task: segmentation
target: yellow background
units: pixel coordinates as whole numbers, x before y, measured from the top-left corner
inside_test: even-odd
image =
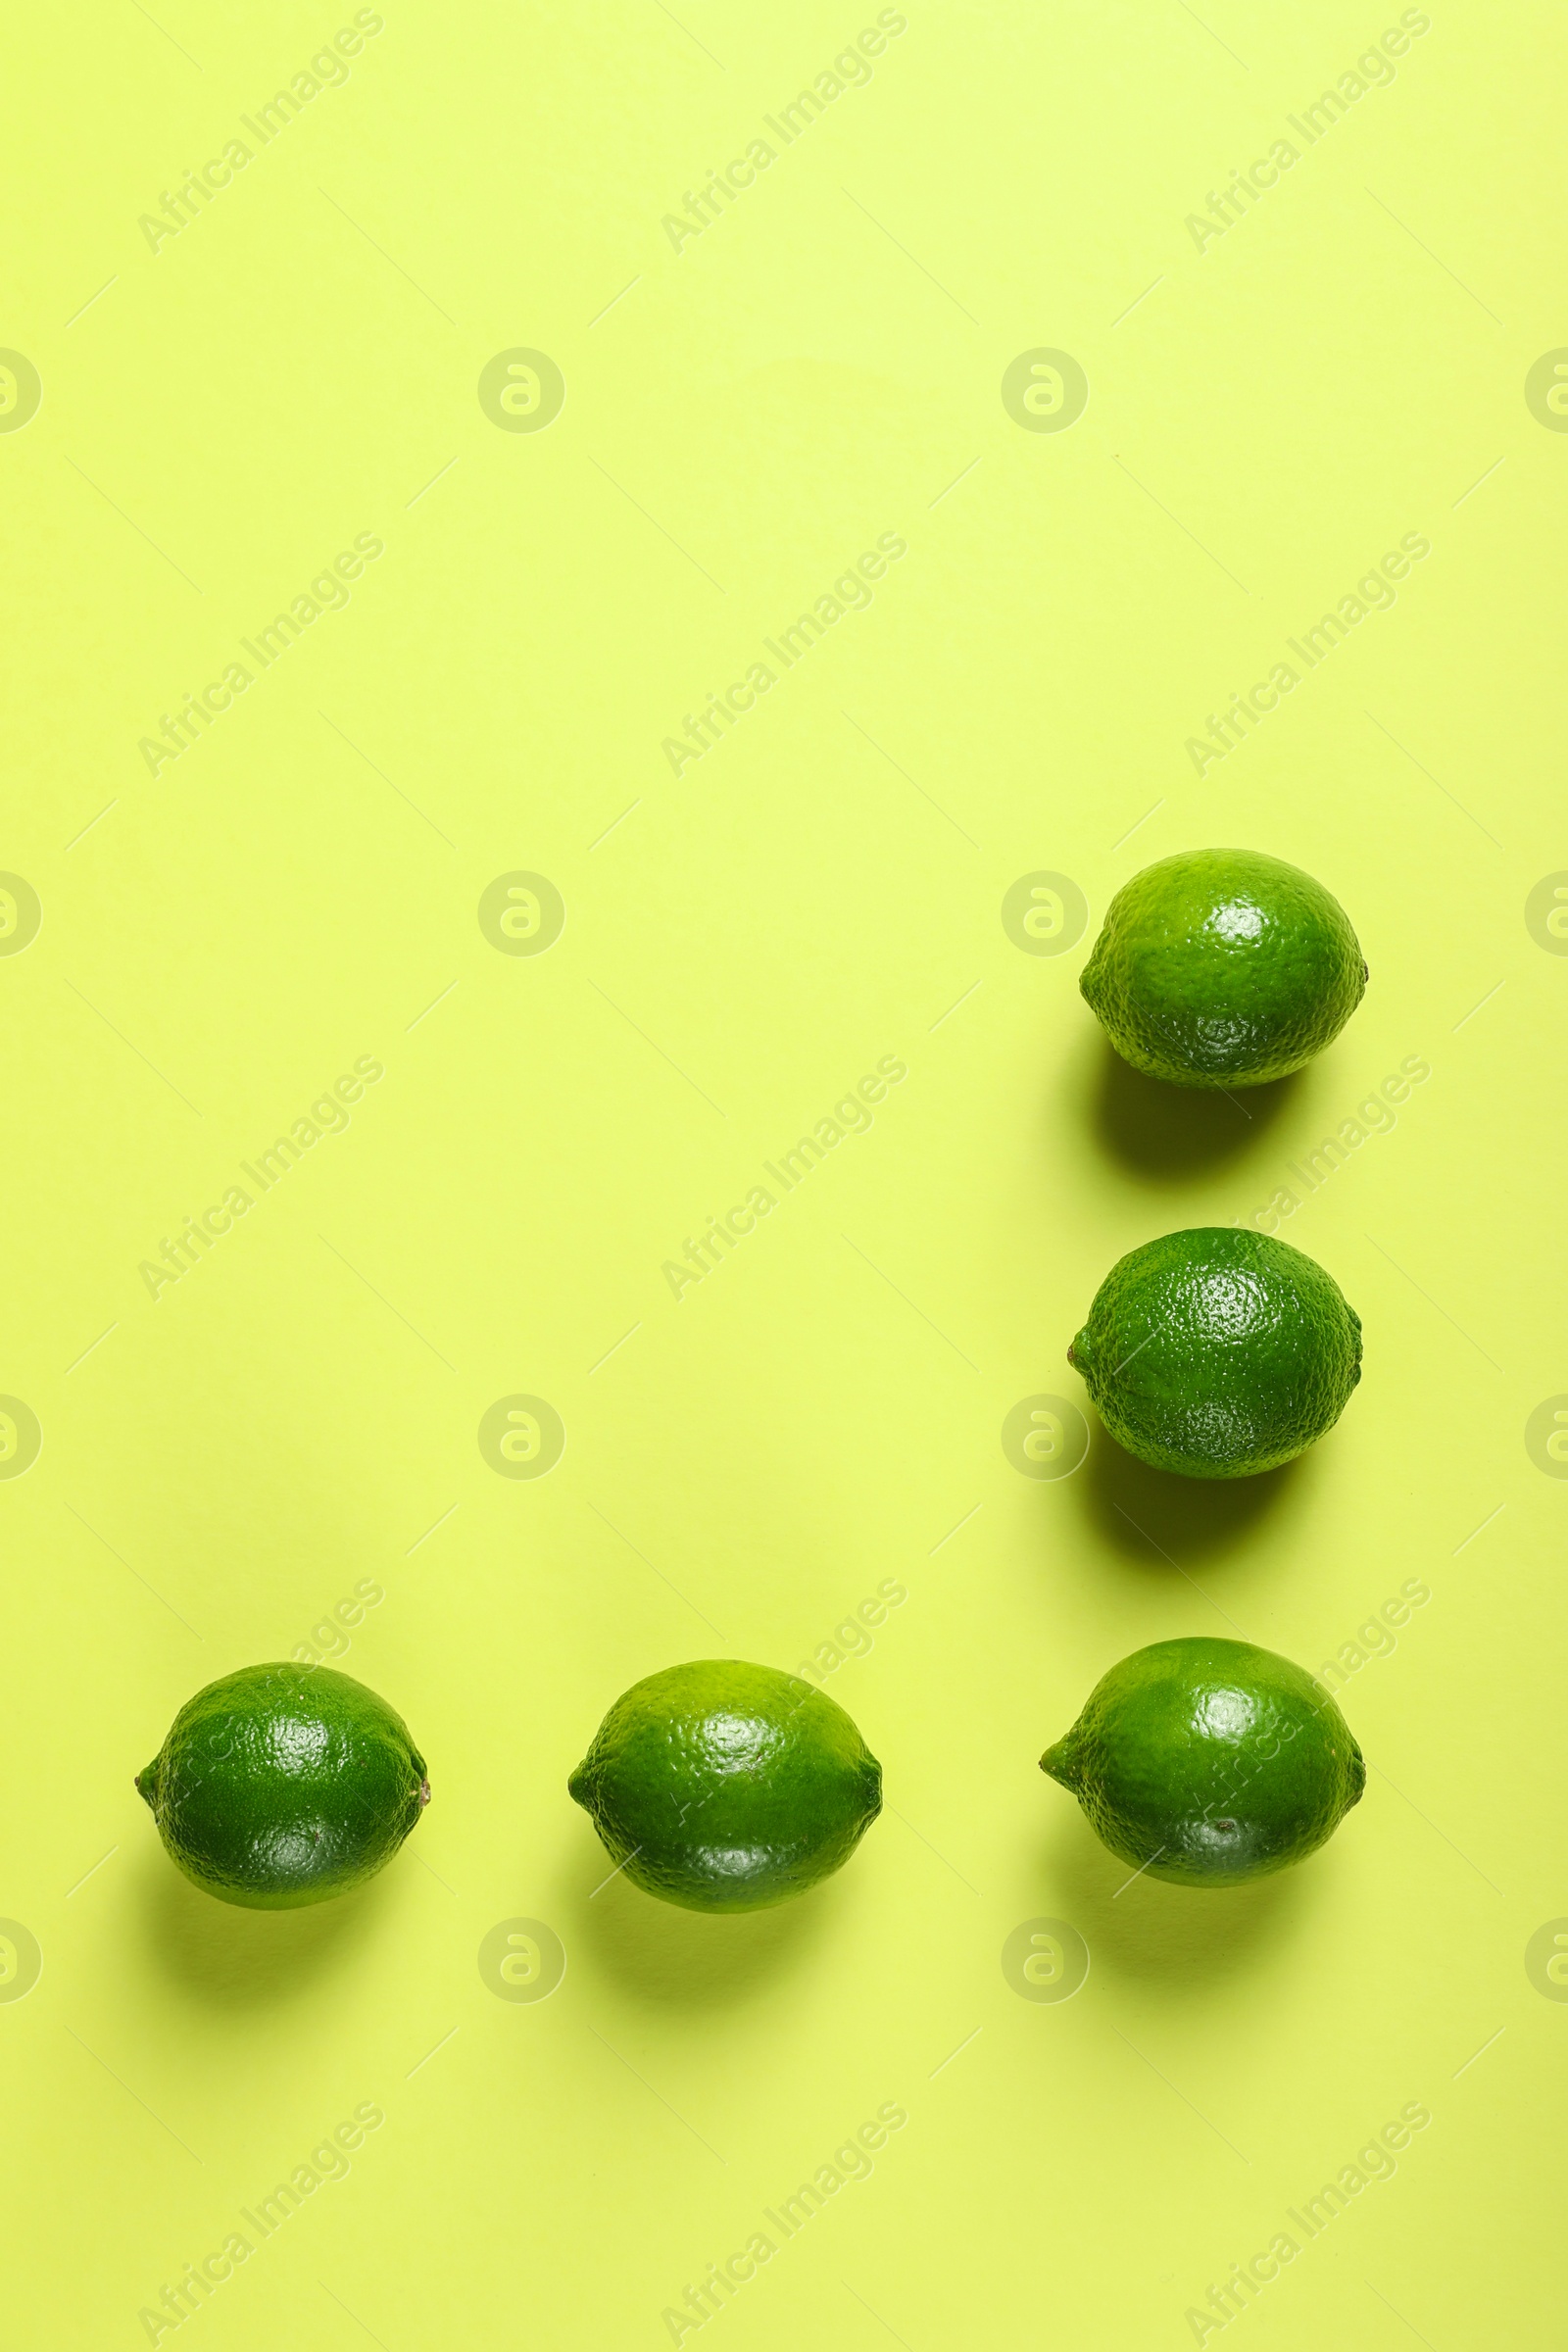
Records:
[[[1568,860],[1557,756],[1565,442],[1526,407],[1527,369],[1563,342],[1557,11],[1455,3],[1245,218],[1200,251],[1186,224],[1399,14],[1228,0],[906,9],[907,30],[719,219],[676,252],[661,221],[875,19],[813,0],[763,25],[715,0],[449,9],[386,0],[383,31],[182,231],[152,250],[138,224],[344,22],[324,6],[68,5],[12,27],[4,343],[39,369],[42,407],[0,445],[7,543],[4,866],[38,892],[42,929],[1,967],[8,1250],[0,1385],[39,1416],[41,1456],[0,1490],[6,1564],[4,1911],[39,1940],[42,1979],[1,2013],[12,2340],[103,2352],[363,2101],[386,2123],[178,2331],[213,2347],[657,2346],[680,2296],[888,2101],[909,2121],[703,2332],[740,2348],[1191,2343],[1189,2311],[1412,2100],[1432,2124],[1226,2330],[1277,2348],[1544,2341],[1559,2223],[1562,2007],[1526,1976],[1526,1943],[1568,1906],[1563,1848],[1561,1489],[1526,1454],[1526,1417],[1568,1383],[1560,1225],[1565,965],[1526,930],[1526,895]],[[1161,1230],[1250,1215],[1407,1055],[1433,1075],[1282,1229],[1337,1276],[1366,1323],[1366,1378],[1332,1438],[1280,1478],[1218,1491],[1147,1477],[1101,1439],[1069,1480],[1021,1478],[999,1436],[1021,1397],[1078,1391],[1062,1351],[1114,1257]],[[1433,1598],[1342,1693],[1372,1769],[1366,1800],[1307,1868],[1231,1895],[1133,1885],[1036,1763],[1110,1662],[1156,1638],[1242,1630],[1314,1668],[1412,1576]],[[888,1577],[909,1597],[828,1683],[883,1761],[890,1806],[848,1870],[795,1908],[723,1922],[667,1910],[615,1880],[564,1781],[616,1692],[665,1663],[717,1652],[795,1667]],[[292,1652],[362,1579],[385,1591],[337,1660],[402,1709],[429,1760],[435,1799],[399,1861],[357,1898],[292,1918],[226,1911],[175,1875],[130,1784],[184,1698],[221,1672]],[[1214,842],[1256,845],[1321,876],[1357,924],[1373,982],[1350,1027],[1301,1079],[1247,1105],[1165,1097],[1113,1065],[1074,983],[1110,893],[1152,858]],[[886,1054],[909,1076],[715,1273],[675,1300],[660,1267]],[[1409,531],[1432,556],[1233,754],[1198,777],[1184,744]],[[675,777],[661,745],[885,531],[908,554],[721,742]],[[363,1054],[386,1075],[192,1271],[153,1299],[137,1268]],[[362,532],[386,552],[198,742],[152,776],[137,745]],[[502,1479],[478,1451],[480,1415],[514,1392],[547,1397],[567,1435],[548,1477]],[[1070,430],[1024,431],[1002,405],[1003,370],[1036,346],[1073,354],[1092,391]],[[567,911],[548,954],[500,955],[475,917],[481,892],[514,868],[548,875]],[[1002,1973],[1004,1939],[1040,1916],[1077,1928],[1093,1968],[1070,2001],[1027,2002]],[[514,346],[550,354],[567,397],[547,430],[499,431],[475,395],[481,368]],[[1071,954],[1020,954],[1000,904],[1034,869],[1073,876],[1092,913]],[[477,1949],[514,1917],[547,1922],[569,1960],[550,1999],[495,1998]]]

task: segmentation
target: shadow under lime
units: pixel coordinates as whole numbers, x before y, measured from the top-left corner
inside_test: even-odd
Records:
[[[604,1866],[591,1877],[580,1870],[561,1929],[570,1950],[579,1950],[625,1994],[657,2010],[704,2012],[760,1997],[787,1973],[808,1963],[829,1936],[845,1895],[842,1872],[804,1893],[761,1911],[713,1915],[681,1908],[641,1890],[620,1872],[613,1874],[610,1858],[601,1847],[594,1858]]]
[[[1086,1076],[1081,1062],[1072,1082],[1086,1099],[1071,1115],[1087,1114],[1088,1128],[1103,1151],[1128,1174],[1175,1188],[1209,1170],[1232,1163],[1265,1143],[1287,1109],[1301,1100],[1305,1071],[1261,1085],[1228,1090],[1185,1087],[1145,1075],[1123,1060],[1097,1027],[1094,1038],[1085,1042]]]
[[[155,1839],[136,1867],[135,1911],[157,1965],[184,1992],[220,2011],[258,2011],[281,2007],[318,1991],[333,1977],[355,1968],[372,1945],[391,1932],[387,1922],[397,1896],[392,1882],[398,1859],[364,1886],[332,1899],[292,1910],[253,1910],[220,1900],[200,1889],[172,1862]]]

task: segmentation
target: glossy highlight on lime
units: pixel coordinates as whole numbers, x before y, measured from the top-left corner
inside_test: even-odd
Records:
[[[1185,1087],[1236,1089],[1259,1085],[1297,1071],[1333,1040],[1358,1005],[1368,971],[1353,929],[1342,906],[1318,881],[1293,865],[1255,851],[1215,849],[1178,854],[1144,869],[1115,894],[1080,980],[1081,991],[1119,1055],[1146,1074]]]
[[[1075,1795],[1101,1840],[1130,1868],[1170,1883],[1199,1887],[1237,1886],[1301,1861],[1323,1844],[1364,1791],[1366,1765],[1337,1703],[1304,1669],[1269,1650],[1235,1640],[1190,1638],[1157,1642],[1121,1660],[1100,1681],[1073,1726],[1041,1759],[1041,1769]]]
[[[741,1660],[703,1660],[672,1667],[635,1684],[612,1704],[567,1788],[589,1814],[611,1857],[636,1886],[667,1902],[700,1911],[742,1912],[770,1906],[803,1892],[843,1866],[881,1808],[881,1769],[849,1715],[831,1698],[801,1678]]]
[[[1194,1478],[1241,1478],[1276,1468],[1308,1448],[1334,1425],[1361,1376],[1361,1322],[1324,1267],[1292,1246],[1246,1228],[1212,1226],[1168,1234],[1128,1252],[1107,1274],[1067,1352],[1110,1434],[1129,1451],[1155,1467]]]
[[[430,1800],[425,1765],[401,1716],[365,1686],[334,1669],[279,1663],[244,1668],[208,1686],[180,1708],[158,1755],[135,1779],[171,1857],[194,1884],[222,1901],[250,1908],[282,1909],[318,1903],[362,1886],[393,1857]]]

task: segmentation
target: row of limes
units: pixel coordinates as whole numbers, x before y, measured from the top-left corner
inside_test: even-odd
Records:
[[[881,1770],[848,1714],[819,1689],[763,1665],[703,1660],[650,1675],[614,1701],[568,1785],[619,1869],[654,1896],[703,1912],[756,1910],[801,1892],[842,1866],[881,1808]],[[1075,1794],[1106,1846],[1141,1872],[1191,1886],[1232,1886],[1300,1859],[1321,1844],[1363,1791],[1363,1758],[1332,1697],[1300,1667],[1248,1642],[1192,1638],[1155,1643],[1113,1666],[1041,1767]],[[1270,1470],[1300,1453],[1334,1424],[1360,1376],[1360,1324],[1328,1272],[1296,1249],[1245,1228],[1206,1228],[1167,1235],[1128,1253],[1106,1276],[1069,1351],[1111,1437],[1148,1463],[1190,1478],[1240,1478]],[[209,1686],[184,1706],[138,1784],[173,1860],[207,1891],[237,1904],[280,1909],[329,1898],[367,1881],[395,1854],[430,1797],[424,1763],[400,1716],[357,1681],[331,1669],[275,1664],[245,1669]],[[1265,1084],[1299,1068],[1336,1036],[1359,1001],[1368,973],[1348,919],[1324,888],[1297,868],[1255,853],[1215,851],[1171,857],[1135,877],[1113,900],[1080,985],[1116,1051],[1137,1069],[1177,1086],[1235,1089]]]

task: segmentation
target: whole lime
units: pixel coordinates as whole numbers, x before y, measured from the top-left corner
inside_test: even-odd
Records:
[[[1135,1869],[1170,1883],[1206,1886],[1238,1885],[1298,1862],[1322,1845],[1364,1790],[1363,1756],[1335,1701],[1308,1673],[1280,1655],[1241,1641],[1190,1638],[1157,1642],[1123,1659],[1100,1681],[1073,1726],[1041,1759],[1042,1769],[1075,1795],[1102,1843]]]
[[[350,1890],[377,1873],[395,1854],[430,1798],[424,1764],[400,1715],[361,1683],[333,1669],[279,1663],[245,1668],[209,1685],[179,1710],[157,1757],[135,1778],[172,1858],[194,1883],[221,1900],[250,1908],[280,1909],[316,1903]]]
[[[1259,1085],[1298,1069],[1333,1040],[1354,1009],[1364,990],[1368,971],[1352,927],[1340,905],[1316,879],[1285,861],[1251,851],[1215,849],[1170,856],[1134,876],[1113,898],[1079,985],[1119,1055],[1145,1073],[1187,1087],[1227,1089]]]
[[[1304,1451],[1334,1425],[1361,1375],[1361,1324],[1333,1279],[1312,1257],[1275,1239],[1245,1228],[1215,1227],[1173,1232],[1122,1256],[1103,1281],[1066,1355],[1082,1375],[1106,1429],[1127,1450],[1156,1467],[1190,1477],[1240,1478],[1272,1469]]]
[[[568,1785],[570,1795],[587,1810],[608,1851],[634,1884],[664,1900],[696,1911],[738,1912],[764,1908],[802,1892],[843,1866],[881,1808],[881,1769],[849,1715],[825,1693],[798,1678],[756,1663],[707,1660],[670,1667],[631,1686],[612,1705]]]

